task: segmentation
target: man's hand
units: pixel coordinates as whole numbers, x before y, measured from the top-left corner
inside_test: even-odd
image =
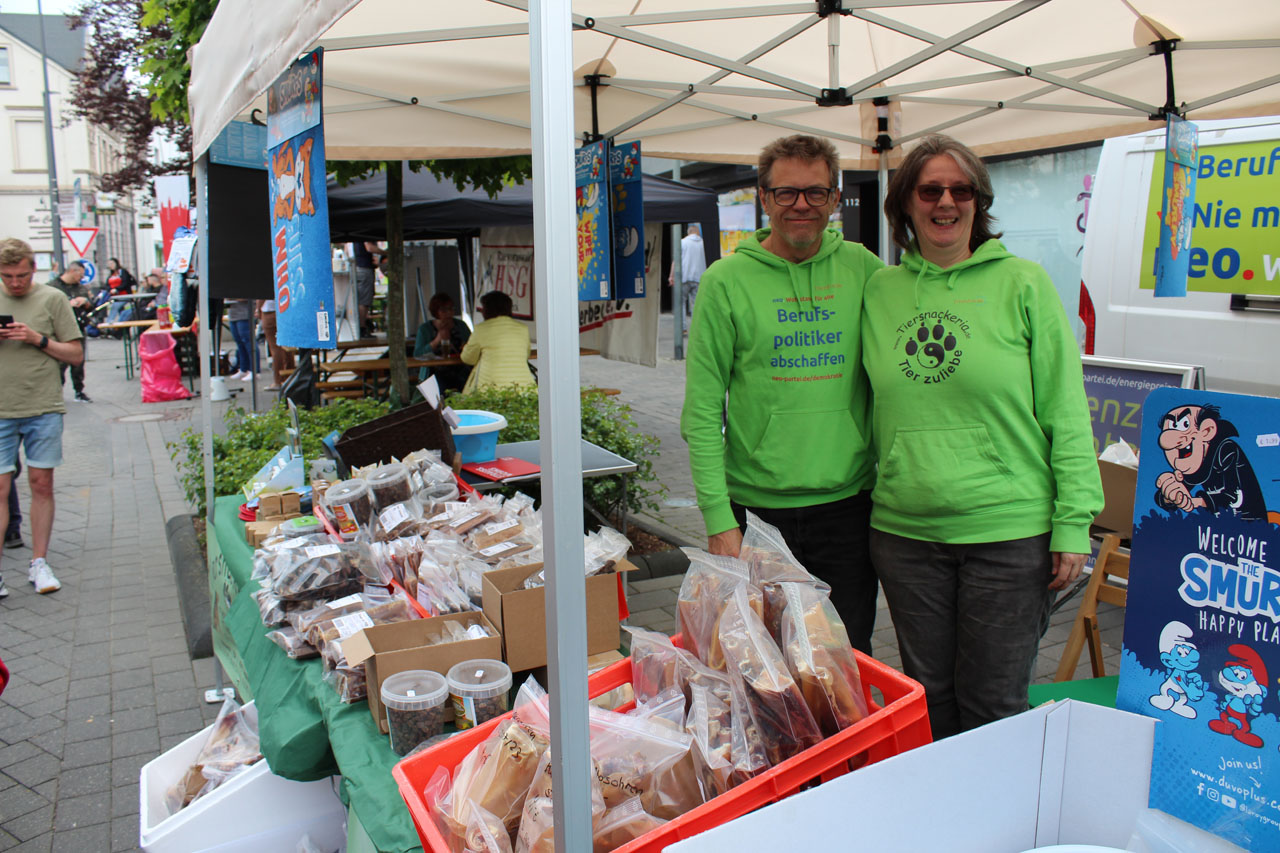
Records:
[[[74,297],[70,299],[70,307],[76,308],[84,306],[89,304],[89,300],[84,297]]]
[[[1053,577],[1049,585],[1050,590],[1061,590],[1077,580],[1081,573],[1086,559],[1088,555],[1078,553],[1052,552],[1053,566]]]
[[[743,539],[742,531],[736,527],[708,537],[708,550],[710,554],[738,557],[740,552]]]
[[[0,327],[0,339],[14,340],[25,343],[32,344],[38,344],[41,336],[29,327],[22,323],[16,321],[5,327]]]

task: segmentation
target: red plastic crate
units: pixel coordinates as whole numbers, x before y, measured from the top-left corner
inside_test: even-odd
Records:
[[[871,712],[865,719],[618,849],[616,853],[656,853],[676,842],[698,834],[812,786],[849,772],[851,759],[860,767],[932,742],[923,687],[919,683],[855,650],[864,690]],[[439,766],[452,771],[507,715],[458,734],[428,750],[401,760],[392,770],[426,852],[449,853],[450,849],[435,822],[425,795],[425,788]],[[588,692],[593,698],[632,681],[630,657],[599,672],[589,679]],[[869,690],[876,687],[885,698],[883,708],[872,701]]]

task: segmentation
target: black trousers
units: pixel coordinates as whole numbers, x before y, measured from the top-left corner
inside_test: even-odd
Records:
[[[831,585],[831,601],[844,622],[853,648],[871,655],[871,638],[875,623],[878,582],[870,559],[869,540],[870,495],[869,490],[836,502],[805,507],[780,509],[752,507],[731,503],[735,518],[745,531],[747,509],[778,529],[796,558],[811,573]]]
[[[84,360],[79,365],[71,366],[64,362],[59,362],[60,379],[63,385],[65,385],[67,369],[70,369],[73,387],[76,393],[80,393],[84,391],[85,383],[85,373]],[[85,349],[87,356],[87,346],[85,338],[81,338],[82,349]]]

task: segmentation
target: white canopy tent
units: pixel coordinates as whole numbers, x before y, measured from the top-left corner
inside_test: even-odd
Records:
[[[547,530],[550,664],[555,762],[557,849],[589,850],[585,694],[585,605],[581,577],[578,381],[571,146],[586,134],[642,141],[647,156],[753,164],[764,143],[800,131],[825,136],[837,144],[845,168],[885,170],[902,146],[930,131],[949,131],[984,155],[1042,149],[1144,130],[1169,108],[1195,118],[1280,114],[1280,4],[1270,0],[1132,0],[830,0],[776,4],[759,0],[576,0],[458,0],[416,4],[397,0],[280,0],[268,9],[252,0],[223,0],[192,57],[191,102],[196,156],[200,157],[227,122],[265,104],[264,92],[296,57],[319,45],[325,47],[324,120],[328,157],[339,159],[450,158],[534,152],[539,340],[547,341],[541,403]]]

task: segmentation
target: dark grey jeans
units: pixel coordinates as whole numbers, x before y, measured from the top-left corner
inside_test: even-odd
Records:
[[[830,600],[843,620],[853,647],[869,655],[876,613],[877,581],[868,550],[869,521],[871,504],[869,492],[861,492],[843,500],[807,507],[778,509],[749,507],[731,503],[735,518],[745,531],[745,509],[777,528],[795,557],[808,571],[831,586]]]
[[[908,539],[873,529],[870,536],[871,556],[886,596],[898,639],[904,672],[924,685],[934,739],[947,737],[1028,709],[1027,693],[1041,637],[1047,627],[1053,594],[1049,589],[1052,565],[1048,535],[1001,542],[956,545]]]

